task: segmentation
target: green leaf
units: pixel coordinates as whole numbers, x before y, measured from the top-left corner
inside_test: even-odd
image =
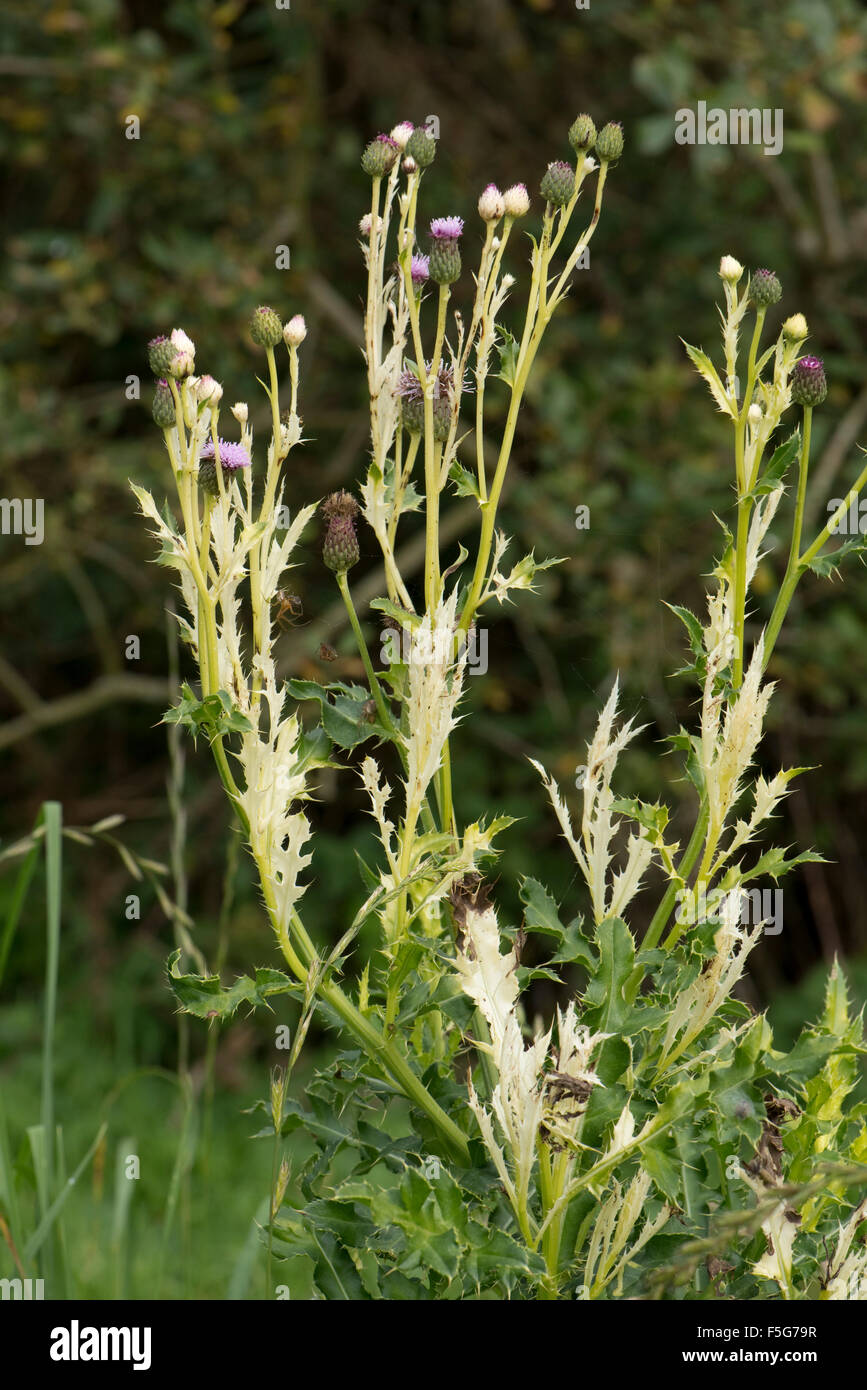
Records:
[[[270,996],[294,992],[299,986],[281,971],[259,967],[252,978],[246,975],[239,977],[231,987],[223,988],[218,975],[208,976],[180,973],[179,966],[181,952],[178,948],[169,958],[167,964],[169,984],[184,1011],[197,1017],[226,1019],[231,1017],[241,1004],[248,1003],[252,1008],[265,1004]]]
[[[497,377],[510,386],[514,386],[519,349],[519,345],[515,338],[505,329],[500,328],[497,346],[500,358],[500,369]]]
[[[776,449],[763,473],[748,496],[754,501],[775,491],[781,484],[792,462],[798,455],[800,447],[800,433],[796,430],[787,440]]]
[[[748,876],[751,881],[766,874],[776,882],[783,876],[800,864],[813,862],[822,863],[827,862],[822,855],[812,851],[806,851],[786,859],[786,847],[775,846],[765,853],[749,871]]]
[[[314,681],[295,678],[287,682],[286,689],[291,697],[298,700],[317,700],[321,707],[322,726],[333,744],[348,751],[373,736],[384,739],[389,736],[375,714],[371,717],[371,696],[365,688],[337,683],[325,688]]]
[[[821,577],[828,578],[835,573],[841,561],[851,554],[863,554],[867,549],[867,541],[859,537],[848,540],[831,552],[819,553],[810,561],[807,567]]]
[[[480,501],[478,478],[455,459],[449,471],[449,479],[453,485],[457,497],[473,496]]]
[[[232,702],[228,692],[221,690],[202,699],[198,698],[188,684],[182,685],[182,697],[178,704],[165,712],[162,722],[169,724],[179,724],[190,728],[195,736],[201,732],[207,733],[211,731],[219,734],[250,732],[253,728],[251,721]]]
[[[525,908],[525,924],[528,931],[550,938],[557,942],[559,948],[548,964],[559,964],[579,961],[592,969],[596,963],[591,944],[580,931],[581,921],[576,919],[565,927],[560,919],[557,906],[544,886],[532,877],[525,877],[521,883],[519,891],[520,898]]]
[[[621,918],[613,917],[607,919],[598,926],[595,939],[599,952],[599,961],[585,994],[585,1004],[593,1013],[592,1027],[596,1030],[615,1034],[625,1031],[632,1012],[632,1005],[639,982],[631,981],[634,969],[635,943],[630,931]]]

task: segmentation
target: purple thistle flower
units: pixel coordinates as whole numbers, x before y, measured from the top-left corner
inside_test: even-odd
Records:
[[[392,138],[388,133],[380,133],[375,137],[375,141],[388,145],[395,152],[399,151],[399,146],[397,141]]]
[[[463,219],[457,216],[449,216],[433,219],[430,224],[430,236],[436,240],[440,240],[456,242],[462,236],[464,224]]]
[[[411,277],[414,286],[419,287],[427,281],[429,277],[429,256],[421,254],[413,254],[411,261]]]
[[[220,462],[224,472],[233,472],[239,469],[251,466],[251,459],[246,447],[239,443],[227,441],[220,438],[219,443]],[[204,445],[200,454],[200,461],[213,460],[215,456],[214,444],[211,438]]]

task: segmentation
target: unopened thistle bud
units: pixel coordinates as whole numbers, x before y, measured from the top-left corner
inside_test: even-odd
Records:
[[[404,151],[411,136],[414,130],[414,124],[409,121],[404,121],[395,126],[390,133],[390,137],[395,143],[400,151]]]
[[[783,323],[782,330],[784,338],[791,342],[801,342],[808,336],[808,325],[805,316],[799,313],[791,316]]]
[[[273,348],[281,341],[283,330],[282,323],[278,314],[271,307],[262,305],[258,307],[252,317],[249,328],[250,336],[255,345],[267,348]]]
[[[237,402],[231,408],[231,412],[234,417],[241,425],[246,425],[248,418],[248,407],[247,403],[241,402]]]
[[[822,360],[814,356],[804,356],[796,363],[791,373],[790,384],[792,400],[799,405],[810,408],[821,404],[827,396],[827,384]]]
[[[160,428],[165,429],[173,427],[176,423],[176,416],[174,400],[168,381],[164,378],[157,381],[155,385],[152,406],[152,415],[155,422]]]
[[[756,402],[750,405],[748,412],[748,420],[751,426],[755,429],[759,427],[764,417],[764,413],[760,404]]]
[[[603,127],[595,142],[595,149],[600,162],[614,165],[622,156],[624,145],[624,138],[621,123],[610,122]]]
[[[224,480],[227,484],[238,470],[250,467],[251,461],[248,451],[242,444],[219,439],[219,458]],[[201,449],[198,476],[199,483],[211,496],[218,497],[220,492],[216,469],[215,452],[213,440],[209,439]]]
[[[365,213],[359,221],[359,232],[364,239],[369,239],[372,226],[372,219],[370,213]]]
[[[575,175],[573,168],[568,162],[557,161],[549,164],[540,184],[540,191],[547,202],[556,207],[560,207],[568,203],[574,191]]]
[[[405,146],[405,154],[414,160],[420,169],[425,170],[435,159],[437,145],[436,141],[423,127],[415,127]]]
[[[589,114],[583,113],[576,118],[569,131],[569,143],[576,152],[588,151],[593,145],[597,138],[597,132],[595,124]]]
[[[337,574],[345,573],[359,561],[359,549],[355,526],[355,519],[359,510],[358,504],[348,491],[338,491],[327,498],[322,504],[322,510],[327,522],[322,554],[324,565]]]
[[[173,329],[169,339],[172,350],[172,355],[167,368],[168,373],[179,380],[192,374],[195,363],[195,345],[182,329]]]
[[[754,272],[750,281],[749,290],[749,300],[757,308],[765,308],[778,303],[782,295],[782,286],[775,273],[767,269],[759,269]]]
[[[366,146],[362,156],[361,162],[364,172],[372,178],[381,178],[391,169],[399,152],[399,148],[395,140],[385,134],[380,134]]]
[[[175,350],[168,336],[160,335],[148,342],[148,359],[151,371],[157,377],[161,377],[168,373],[170,364],[175,355]]]
[[[410,175],[414,173],[419,168],[416,162],[412,157],[408,156],[402,160],[402,169],[405,174]]]
[[[720,259],[719,272],[720,278],[729,283],[734,285],[738,283],[742,276],[744,271],[744,266],[731,255],[725,255]]]
[[[222,399],[223,391],[223,386],[211,376],[205,375],[197,379],[194,390],[195,397],[200,404],[209,406],[214,409]]]
[[[505,215],[512,219],[524,217],[529,210],[530,200],[526,185],[519,183],[508,188],[503,195]]]
[[[431,246],[429,257],[429,276],[436,284],[443,286],[451,284],[459,278],[461,271],[461,258],[458,243],[463,231],[463,221],[460,217],[449,216],[433,219],[430,224]]]
[[[296,348],[302,344],[308,334],[304,317],[300,314],[295,314],[284,326],[282,332],[283,339],[287,346]]]
[[[505,212],[505,203],[503,195],[494,184],[490,184],[483,190],[478,202],[478,212],[483,221],[495,223],[501,219]]]

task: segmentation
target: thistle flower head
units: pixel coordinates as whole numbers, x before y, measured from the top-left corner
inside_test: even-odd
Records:
[[[178,379],[189,376],[193,371],[195,363],[195,345],[184,331],[176,328],[172,330],[170,337],[171,356],[166,369],[170,375]]]
[[[255,345],[267,348],[273,348],[281,341],[283,330],[282,322],[278,314],[271,307],[262,305],[255,310],[250,323],[250,336]]]
[[[720,278],[733,285],[738,283],[744,272],[744,267],[737,259],[730,255],[725,255],[720,259],[719,272]]]
[[[168,382],[165,378],[161,378],[155,383],[152,407],[152,415],[155,422],[160,428],[167,429],[173,427],[176,423],[176,417],[174,399]]]
[[[296,348],[302,344],[307,335],[306,323],[302,314],[296,314],[284,325],[282,335],[287,346]]]
[[[149,341],[147,348],[150,369],[157,378],[168,372],[171,361],[175,355],[175,351],[169,338],[165,335],[158,335]]]
[[[360,506],[350,493],[342,490],[332,494],[320,505],[326,520],[326,531],[323,543],[322,559],[327,568],[338,574],[344,573],[359,561],[359,549],[355,526],[355,521]]]
[[[503,195],[495,184],[490,184],[483,190],[478,202],[479,215],[486,222],[496,223],[502,218],[505,212],[505,203]]]
[[[373,178],[380,178],[391,169],[399,153],[398,143],[389,135],[382,133],[374,138],[366,147],[362,155],[361,163],[364,172]]]
[[[430,279],[440,286],[450,285],[459,278],[461,271],[461,257],[458,243],[463,231],[463,219],[455,215],[433,219],[430,224],[431,243],[428,268]]]
[[[507,189],[503,195],[505,215],[510,218],[520,218],[526,215],[530,206],[530,199],[526,186],[522,183],[518,183]]]
[[[224,471],[232,473],[240,469],[251,467],[251,457],[246,447],[240,443],[229,441],[219,438],[219,452],[221,465]],[[200,460],[213,460],[215,456],[214,440],[210,439],[204,443],[200,453]]]
[[[425,428],[424,385],[414,370],[406,368],[400,376],[394,393],[401,398],[401,422],[410,433],[422,434]],[[454,393],[454,370],[449,364],[441,364],[432,385],[434,439],[440,442],[447,440],[450,434]]]
[[[569,131],[569,143],[576,152],[585,151],[593,146],[597,138],[597,130],[594,122],[588,114],[582,112],[574,121]]]
[[[224,479],[229,480],[238,470],[252,466],[248,450],[242,444],[224,440],[219,438],[219,458]],[[219,496],[219,482],[217,477],[214,442],[210,438],[201,448],[198,477],[200,485],[212,496]]]
[[[790,380],[791,395],[794,402],[799,405],[810,408],[821,404],[827,396],[827,385],[823,361],[815,356],[810,355],[800,358],[793,368]]]
[[[390,137],[401,151],[405,150],[408,142],[415,128],[413,122],[409,121],[403,121],[395,126],[390,133]]]
[[[571,165],[564,161],[556,161],[549,164],[540,184],[540,191],[547,202],[556,207],[560,207],[566,204],[571,197],[574,190],[575,178],[575,172]]]
[[[423,127],[416,127],[408,138],[405,148],[405,154],[414,160],[419,169],[425,170],[433,161],[436,154],[436,141]]]
[[[411,261],[411,277],[413,285],[418,289],[429,279],[429,257],[421,254],[413,254]]]
[[[432,219],[430,226],[430,235],[434,240],[455,242],[462,236],[464,225],[463,219],[457,216],[447,216]]]
[[[778,303],[782,295],[782,289],[781,282],[773,271],[766,269],[758,269],[752,275],[749,287],[749,300],[757,308],[765,308]]]
[[[597,137],[595,143],[595,149],[600,161],[604,163],[615,164],[622,156],[624,145],[624,138],[621,124],[617,122],[608,122]]]

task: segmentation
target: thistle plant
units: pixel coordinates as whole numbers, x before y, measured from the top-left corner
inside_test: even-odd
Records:
[[[739,1298],[867,1297],[863,1204],[853,1190],[867,1178],[865,1106],[847,1104],[864,1041],[838,966],[831,973],[823,1015],[788,1054],[775,1048],[770,1024],[737,1000],[736,989],[764,927],[746,913],[751,885],[817,856],[757,847],[798,768],[765,776],[754,767],[773,686],[765,672],[797,585],[809,568],[826,575],[850,546],[826,553],[836,518],[809,544],[802,537],[813,413],[827,393],[822,362],[802,352],[808,327],[798,313],[763,347],[766,317],[783,296],[777,276],[722,258],[722,369],[699,349],[686,348],[732,430],[736,515],[713,573],[705,620],[680,607],[700,697],[697,725],[674,738],[697,798],[694,829],[684,848],[672,838],[669,811],[614,790],[618,758],[641,729],[621,714],[617,679],[597,721],[576,813],[545,769],[535,764],[584,887],[571,920],[536,879],[519,884],[526,917],[518,932],[500,925],[489,869],[513,822],[500,815],[466,825],[453,781],[471,634],[550,563],[528,554],[508,569],[499,509],[526,387],[545,332],[599,223],[608,174],[624,152],[622,128],[579,115],[568,132],[573,161],[554,159],[541,174],[535,223],[527,186],[485,187],[477,202],[481,236],[457,213],[422,214],[424,174],[438,154],[432,135],[406,122],[370,142],[361,157],[370,199],[359,226],[367,283],[363,338],[370,406],[370,451],[363,479],[322,501],[322,562],[334,576],[365,671],[364,685],[280,679],[274,611],[283,577],[317,506],[291,508],[288,456],[304,442],[298,404],[304,320],[259,307],[249,333],[263,353],[271,426],[263,461],[257,457],[247,404],[234,405],[227,428],[219,383],[195,374],[195,346],[180,329],[151,343],[155,423],[162,429],[176,498],[162,510],[143,487],[133,489],[178,580],[186,611],[180,622],[199,676],[166,717],[206,737],[257,876],[284,969],[266,966],[232,983],[184,972],[179,951],[170,959],[169,980],[182,1009],[211,1019],[288,994],[302,1005],[293,1062],[315,1009],[340,1032],[346,1049],[299,1100],[262,1101],[276,1174],[267,1233],[269,1259],[305,1254],[318,1296],[603,1298],[729,1294]],[[303,894],[315,890],[315,850],[305,809],[320,770],[367,744],[359,769],[378,844],[378,862],[364,866],[358,912],[326,942],[314,942],[303,921]],[[351,590],[361,526],[373,534],[382,557],[385,592],[371,606],[394,639],[377,669]],[[771,615],[748,632],[755,570],[788,506],[793,491],[787,560]],[[549,1019],[529,1027],[522,993],[535,975],[559,979],[566,970],[581,984]],[[476,502],[474,554],[443,555],[439,513],[454,495]],[[422,512],[425,566],[418,589],[400,569],[398,532]],[[356,935],[373,920],[381,947],[351,985],[346,970]],[[319,1151],[293,1175],[280,1143],[303,1125]],[[510,307],[526,233],[530,255],[514,334]],[[629,924],[645,894],[657,904],[643,940]],[[528,935],[551,949],[544,965],[521,965]],[[315,701],[320,722],[303,724],[299,706]],[[783,417],[795,409],[799,422],[784,440]],[[841,517],[865,481],[866,469],[838,511]],[[481,244],[472,278],[464,266]]]

